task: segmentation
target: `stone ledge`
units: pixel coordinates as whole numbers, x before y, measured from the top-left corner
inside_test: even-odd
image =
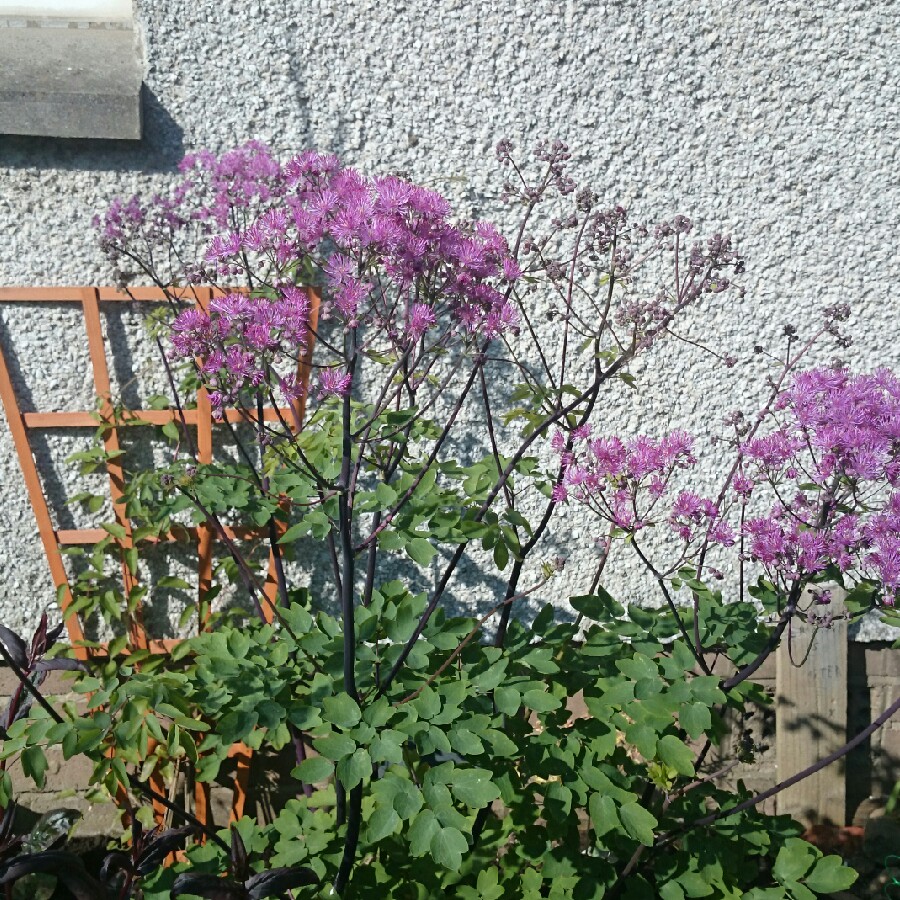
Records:
[[[141,69],[134,30],[128,29],[0,27],[0,134],[12,134],[74,138],[98,138],[139,140],[141,136]]]

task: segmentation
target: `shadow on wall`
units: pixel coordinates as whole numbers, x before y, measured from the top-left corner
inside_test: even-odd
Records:
[[[77,528],[80,524],[74,518],[72,509],[67,503],[67,489],[58,469],[54,451],[54,442],[72,436],[59,431],[44,430],[30,433],[29,443],[42,479],[44,492],[58,528]],[[0,316],[0,341],[20,410],[26,412],[38,411],[33,392],[26,376],[13,338],[2,316]],[[5,419],[0,419],[0,427],[6,428]],[[18,473],[18,460],[14,469]]]
[[[0,138],[0,167],[15,169],[40,167],[68,171],[123,171],[174,172],[184,155],[184,131],[165,109],[156,96],[147,86],[142,85],[143,138],[139,141],[18,136],[5,135]]]

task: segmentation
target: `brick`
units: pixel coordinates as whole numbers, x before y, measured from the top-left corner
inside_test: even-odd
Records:
[[[19,680],[8,667],[2,666],[0,669],[0,696],[5,697],[10,697],[15,691],[19,684]]]
[[[55,809],[66,808],[79,810],[83,815],[73,834],[81,839],[97,837],[106,837],[120,833],[122,829],[120,814],[113,803],[92,803],[81,794],[60,797],[56,794],[44,792],[24,792],[18,794],[16,798],[22,819],[17,819],[17,828],[28,828],[40,815]]]
[[[93,765],[85,756],[76,756],[68,760],[63,759],[61,747],[50,747],[45,752],[48,763],[45,791],[51,793],[70,790],[80,791],[89,788],[89,778]],[[32,780],[23,774],[19,760],[17,758],[10,764],[9,769],[15,789],[20,790],[34,789]]]
[[[72,673],[54,671],[48,673],[40,689],[42,694],[48,698],[61,697],[68,699],[74,697],[82,697],[73,691],[74,682]],[[0,666],[0,696],[9,697],[15,692],[20,683],[18,677],[6,666]]]
[[[228,825],[233,799],[233,793],[231,789],[219,786],[213,786],[210,791],[210,816],[214,824],[218,827],[222,828]]]

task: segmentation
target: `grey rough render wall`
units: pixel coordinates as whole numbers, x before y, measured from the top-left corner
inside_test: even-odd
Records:
[[[108,283],[89,220],[117,194],[165,187],[185,150],[202,147],[220,150],[255,137],[286,154],[309,146],[334,152],[368,172],[399,171],[446,192],[463,214],[503,218],[492,148],[505,135],[527,149],[537,137],[559,137],[571,144],[577,174],[603,197],[628,206],[638,220],[689,214],[701,233],[731,232],[748,258],[745,298],[695,313],[687,327],[742,361],[729,372],[698,351],[668,342],[634,370],[640,392],[614,394],[605,407],[610,428],[657,431],[678,425],[708,436],[735,404],[752,411],[765,375],[751,355],[753,343],[775,343],[786,322],[809,328],[819,308],[841,300],[852,303],[857,343],[847,357],[862,368],[900,364],[896,291],[898,251],[900,53],[894,36],[900,8],[896,2],[623,2],[480,0],[344,0],[142,0],[135,9],[145,43],[145,137],[140,143],[48,140],[0,136],[0,286]],[[37,405],[76,409],[91,401],[85,348],[76,320],[61,308],[0,313],[0,338],[11,345]],[[0,535],[0,619],[23,628],[53,596],[7,430],[0,426]],[[590,558],[591,523],[570,513],[556,524],[550,546],[588,545],[571,556],[563,584],[550,584],[549,598],[584,590]],[[633,597],[643,594],[633,568],[624,562],[611,575],[611,587]],[[41,453],[58,461],[53,489],[58,496],[67,477],[58,463],[68,448],[51,436]],[[137,338],[139,327],[126,316],[108,334],[118,349]],[[478,603],[481,591],[470,571],[457,590],[458,598]],[[149,364],[135,345],[136,366],[142,373]],[[704,471],[713,478],[714,457]]]

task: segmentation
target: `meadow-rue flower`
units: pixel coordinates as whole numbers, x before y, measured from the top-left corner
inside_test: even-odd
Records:
[[[322,371],[319,378],[319,398],[330,396],[344,397],[349,393],[352,379],[350,373],[341,370],[337,368],[329,368]]]

